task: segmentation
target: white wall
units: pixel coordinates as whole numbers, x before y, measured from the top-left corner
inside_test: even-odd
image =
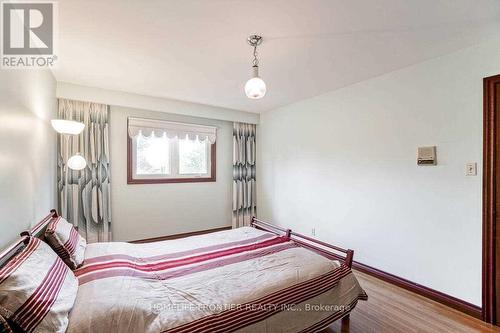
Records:
[[[70,99],[100,103],[125,107],[142,109],[154,111],[165,112],[190,116],[201,117],[230,121],[243,122],[255,124],[259,123],[259,114],[207,105],[144,95],[78,85],[65,82],[57,82],[57,97]]]
[[[259,216],[308,234],[315,226],[317,238],[355,250],[355,260],[462,299],[477,305],[481,305],[481,250],[482,78],[500,73],[500,43],[480,45],[359,83],[261,115],[258,140],[258,208]],[[437,145],[438,166],[421,167],[416,166],[417,146]],[[479,173],[476,177],[465,176],[466,162],[477,162]]]
[[[232,175],[232,123],[225,121],[185,116],[165,113],[170,111],[175,112],[175,108],[171,110],[167,109],[162,112],[158,112],[111,106],[110,129],[111,155],[111,175],[112,229],[114,241],[133,240],[208,229],[231,225]],[[137,184],[127,185],[127,120],[129,116],[184,122],[217,126],[217,181],[204,183]]]
[[[112,186],[111,190],[112,210],[112,226],[114,241],[132,240],[202,230],[231,225],[232,175],[232,121],[255,123],[259,123],[259,114],[200,104],[84,86],[63,82],[57,82],[57,97],[102,103],[111,105],[110,135],[111,149],[111,170]],[[162,119],[203,124],[212,124],[218,126],[217,157],[217,183],[194,183],[139,185],[126,185],[126,120],[128,116],[149,117],[156,119]]]
[[[56,84],[51,72],[42,70],[0,70],[0,214],[1,218],[0,227],[0,249],[18,237],[20,232],[27,229],[49,213],[50,208],[56,208],[56,193],[55,186],[56,136],[50,125],[50,120],[56,116],[56,99],[55,94]]]

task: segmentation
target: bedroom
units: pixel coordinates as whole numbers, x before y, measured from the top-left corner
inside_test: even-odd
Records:
[[[0,71],[0,227],[0,318],[15,331],[94,332],[107,331],[138,332],[180,331],[225,332],[497,332],[498,309],[496,224],[497,116],[500,86],[500,2],[492,0],[424,1],[231,1],[96,1],[67,0],[61,1],[2,1],[2,61]],[[310,286],[304,299],[264,303],[257,301],[303,285],[314,285],[322,277],[321,293]],[[49,268],[55,263],[63,276],[59,294],[50,294]],[[47,311],[41,318],[27,320],[41,308]],[[60,307],[45,307],[44,296]],[[94,307],[99,291],[107,295]],[[30,244],[37,249],[29,261]],[[228,325],[222,315],[233,316]],[[334,272],[343,278],[323,276]]]

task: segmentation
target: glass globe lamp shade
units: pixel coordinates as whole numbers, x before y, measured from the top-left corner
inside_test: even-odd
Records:
[[[264,81],[259,77],[253,77],[246,82],[245,87],[245,92],[247,97],[251,99],[259,99],[265,96],[266,92],[266,85]]]
[[[76,135],[80,134],[83,130],[85,126],[85,124],[80,122],[69,120],[57,119],[53,119],[52,121],[51,119],[51,124],[55,131],[61,134]]]
[[[85,158],[79,154],[75,154],[68,159],[67,164],[70,169],[75,170],[77,171],[82,170],[86,167],[87,164]]]

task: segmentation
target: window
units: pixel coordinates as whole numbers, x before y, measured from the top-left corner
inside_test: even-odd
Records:
[[[207,126],[141,119],[137,118],[129,118],[128,131],[128,184],[135,184],[198,182],[216,181],[216,163],[215,136],[216,128]]]

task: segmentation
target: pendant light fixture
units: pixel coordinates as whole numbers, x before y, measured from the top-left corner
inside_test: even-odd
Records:
[[[252,35],[248,37],[247,42],[254,48],[253,55],[253,67],[252,65],[253,74],[252,78],[247,81],[245,85],[245,92],[247,97],[251,99],[259,99],[265,96],[266,92],[266,85],[264,81],[259,77],[259,63],[257,51],[257,46],[262,43],[262,37],[257,35]]]

